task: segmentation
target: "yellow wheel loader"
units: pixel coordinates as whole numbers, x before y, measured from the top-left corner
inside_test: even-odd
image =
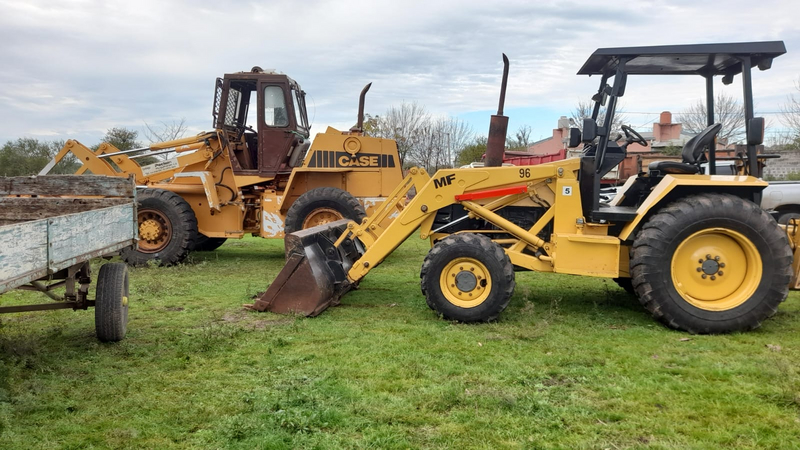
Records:
[[[403,178],[395,141],[365,136],[362,131],[364,100],[370,84],[361,91],[357,124],[349,131],[341,132],[330,127],[310,142],[304,90],[288,76],[254,67],[251,71],[227,74],[217,79],[213,110],[214,130],[192,137],[154,144],[144,148],[122,151],[105,142],[95,151],[71,139],[39,175],[45,175],[69,153],[84,164],[77,172],[126,177],[132,174],[137,182],[139,242],[137,247],[122,252],[123,259],[131,265],[140,265],[154,259],[165,265],[179,263],[193,250],[214,250],[229,238],[240,238],[247,234],[279,239],[286,233],[343,219],[359,221],[375,209]],[[161,155],[168,157],[151,164],[139,165],[136,159]]]
[[[783,42],[745,43],[598,49],[578,73],[600,76],[592,117],[584,121],[582,132],[574,128],[570,133],[571,146],[586,144],[581,157],[533,166],[444,169],[432,176],[414,168],[376,212],[360,222],[343,220],[286,236],[288,263],[276,280],[251,308],[279,312],[293,311],[313,315],[334,304],[416,230],[433,245],[421,265],[421,290],[431,308],[446,319],[466,322],[493,321],[507,306],[515,287],[515,269],[612,278],[634,293],[652,315],[670,327],[695,333],[719,333],[754,329],[773,314],[788,294],[792,271],[795,226],[784,228],[758,206],[760,193],[768,183],[761,180],[756,147],[763,139],[763,118],[753,117],[751,68],[770,69],[774,58],[786,52]],[[628,145],[645,139],[628,126],[623,129],[625,136],[613,139],[610,132],[617,101],[624,93],[629,76],[652,74],[693,75],[706,78],[709,127],[684,145],[681,162],[653,162],[649,171],[630,178],[611,203],[600,203],[600,179],[624,159]],[[734,77],[742,79],[747,133],[747,154],[739,159],[740,175],[715,175],[715,137],[720,128],[713,117],[713,77],[720,77],[727,85]],[[487,161],[500,161],[507,119],[502,113],[504,88],[501,89],[500,110],[490,125],[490,141],[501,142],[487,149]],[[407,205],[402,199],[414,187],[418,193]],[[397,210],[397,217],[384,227],[384,220]],[[710,160],[710,173],[703,173],[704,161]],[[605,120],[597,122],[604,108]]]

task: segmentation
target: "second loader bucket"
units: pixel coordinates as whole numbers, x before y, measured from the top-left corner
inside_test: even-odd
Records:
[[[339,237],[346,231],[349,220],[343,219],[338,221],[289,234],[285,238],[287,260],[286,264],[266,292],[262,294],[254,304],[244,306],[259,311],[269,311],[282,314],[301,314],[312,317],[319,314],[330,306],[338,306],[340,297],[354,287],[347,277],[347,272],[362,253],[352,239],[345,239],[338,248],[333,245]]]

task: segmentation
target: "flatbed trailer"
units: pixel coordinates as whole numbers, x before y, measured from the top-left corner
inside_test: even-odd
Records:
[[[121,250],[135,245],[137,240],[137,220],[134,178],[66,175],[62,176],[0,177],[0,305],[2,305],[2,294],[14,289],[40,291],[54,301],[50,303],[0,306],[0,313],[9,313],[63,309],[84,310],[95,306],[95,325],[98,339],[105,342],[121,340],[126,335],[128,310],[128,271],[125,263],[106,263],[99,269],[95,299],[88,298],[91,279],[90,262],[93,258],[113,256]],[[57,294],[54,289],[65,287],[64,294]]]

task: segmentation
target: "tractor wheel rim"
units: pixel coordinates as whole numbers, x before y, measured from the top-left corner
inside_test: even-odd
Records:
[[[741,233],[725,228],[710,228],[692,234],[679,245],[673,255],[671,263],[671,274],[674,287],[681,297],[695,307],[710,311],[723,311],[735,308],[746,302],[756,290],[762,277],[762,259],[755,245]]]
[[[473,258],[464,257],[452,260],[442,271],[440,275],[440,287],[444,296],[450,303],[463,308],[473,308],[485,302],[491,292],[491,278],[488,270],[484,264]]]
[[[302,225],[302,229],[310,228],[315,226],[324,225],[344,218],[341,213],[334,209],[325,207],[321,207],[313,210],[310,214],[307,215]]]
[[[155,253],[164,249],[169,243],[172,235],[172,231],[170,222],[165,215],[158,211],[154,210],[140,210],[138,217],[139,227],[139,237],[138,250],[144,253]]]

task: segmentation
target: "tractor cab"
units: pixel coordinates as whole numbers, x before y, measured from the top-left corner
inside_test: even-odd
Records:
[[[747,143],[743,174],[761,178],[761,168],[758,163],[756,147],[764,141],[764,118],[754,116],[751,70],[754,66],[763,71],[771,68],[773,58],[786,53],[783,41],[762,42],[658,46],[597,49],[579,70],[578,75],[600,75],[599,89],[592,99],[594,104],[591,118],[584,119],[582,132],[577,129],[570,129],[570,148],[583,142],[585,146],[581,159],[579,177],[584,216],[592,221],[629,222],[637,217],[636,211],[641,200],[667,175],[716,175],[716,136],[722,126],[714,120],[714,77],[720,77],[723,84],[730,85],[736,76],[741,75]],[[624,95],[629,75],[693,75],[705,78],[706,94],[706,122],[708,127],[685,144],[682,150],[682,161],[661,161],[650,164],[647,176],[641,174],[630,182],[625,195],[611,205],[600,203],[600,179],[625,158],[628,145],[634,142],[647,145],[645,139],[629,126],[623,126],[624,142],[620,145],[610,136],[618,99]],[[754,191],[751,200],[758,202],[761,193]],[[704,167],[708,167],[708,174],[704,174]]]
[[[305,93],[296,82],[288,76],[254,67],[251,71],[225,75],[217,79],[213,113],[214,126],[227,141],[233,172],[238,175],[254,175],[262,177],[274,177],[280,173],[290,173],[292,168],[302,164],[304,156],[310,145],[309,137],[310,133],[305,103]]]

